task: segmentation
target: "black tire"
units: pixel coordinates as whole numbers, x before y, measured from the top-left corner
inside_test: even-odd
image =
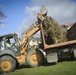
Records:
[[[20,64],[19,65],[18,61],[16,61],[16,69],[18,69]]]
[[[6,55],[1,57],[0,58],[0,73],[5,73],[14,71],[16,66],[16,61],[12,56]]]
[[[42,65],[44,60],[44,57],[41,51],[37,50],[34,49],[34,48],[30,48],[32,49],[28,51],[27,54],[26,60],[29,66],[34,67],[36,67]]]

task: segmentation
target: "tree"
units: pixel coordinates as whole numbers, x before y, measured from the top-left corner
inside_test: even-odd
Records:
[[[6,18],[5,14],[1,11],[0,12],[0,20]],[[4,24],[5,23],[0,21],[0,25]]]

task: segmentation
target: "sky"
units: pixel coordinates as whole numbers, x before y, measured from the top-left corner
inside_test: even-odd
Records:
[[[15,32],[20,36],[21,34],[22,33],[32,24],[37,21],[37,19],[36,14],[40,12],[40,8],[42,5],[46,7],[48,11],[48,15],[54,18],[60,25],[63,24],[71,23],[76,22],[76,0],[0,0],[0,11],[2,11],[5,15],[6,17],[7,15],[7,18],[0,20],[1,21],[6,23],[0,26],[0,35],[2,35]]]

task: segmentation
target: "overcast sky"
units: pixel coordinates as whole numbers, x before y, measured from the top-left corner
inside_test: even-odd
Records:
[[[7,26],[6,24],[3,28],[1,26],[0,30],[0,34],[3,34],[1,33],[5,34],[6,32],[6,35],[9,31],[9,33],[12,32],[17,32],[19,35],[26,30],[29,26],[30,25],[35,22],[37,18],[36,19],[36,14],[40,12],[40,8],[43,4],[48,10],[48,15],[52,17],[57,21],[60,23],[58,24],[65,24],[69,23],[76,22],[76,0],[4,0],[0,0],[0,7],[2,11],[3,10],[4,11],[7,17],[4,21],[3,19],[3,21],[7,22]],[[6,10],[5,10],[8,5],[7,11],[8,10],[6,13]],[[1,31],[4,30],[4,33]],[[2,3],[1,3],[2,1],[4,2]],[[7,32],[6,30],[7,28]]]

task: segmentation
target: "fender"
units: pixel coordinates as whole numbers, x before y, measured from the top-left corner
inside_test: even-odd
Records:
[[[14,57],[15,59],[15,55],[13,51],[9,50],[4,50],[0,52],[0,56],[6,55],[10,55]]]

